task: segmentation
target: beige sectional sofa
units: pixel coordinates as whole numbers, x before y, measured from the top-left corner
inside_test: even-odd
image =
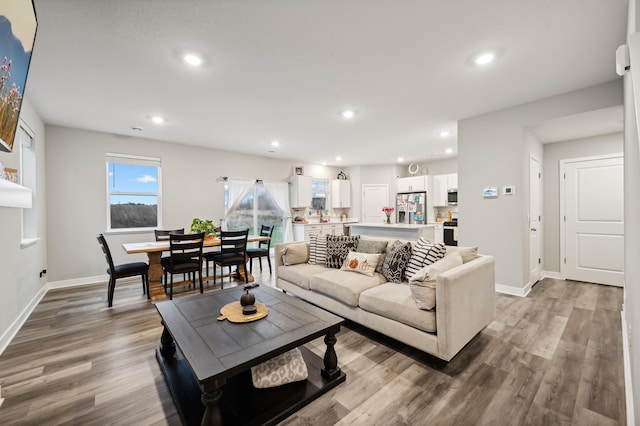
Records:
[[[435,294],[435,308],[429,310],[419,309],[407,281],[399,283],[389,282],[382,273],[375,272],[370,276],[345,270],[329,268],[323,265],[309,263],[309,242],[281,243],[275,246],[276,286],[289,294],[294,295],[338,315],[447,361],[451,360],[469,341],[493,320],[495,308],[495,293],[494,260],[492,256],[478,254],[471,248],[446,246],[447,254],[458,250],[465,262],[447,271],[440,273],[432,284]],[[370,240],[387,240],[389,249],[395,240],[369,237],[359,237]],[[292,253],[294,249],[299,254],[286,258],[288,265],[283,260],[283,253]],[[306,251],[306,256],[300,256],[302,246]]]

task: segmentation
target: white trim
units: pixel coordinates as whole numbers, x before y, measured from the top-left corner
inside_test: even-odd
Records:
[[[42,299],[46,294],[49,286],[45,285],[39,291],[30,302],[23,310],[16,319],[0,337],[0,355],[1,355],[13,339]]]
[[[629,337],[627,332],[628,328],[625,316],[624,307],[621,313],[622,336],[623,350],[623,358],[625,390],[626,410],[627,426],[635,426],[634,417],[634,412],[633,387],[631,375],[630,355],[629,348]]]
[[[21,249],[24,249],[31,246],[36,244],[41,238],[39,237],[35,237],[37,238],[28,238],[22,239],[20,246]]]
[[[504,285],[496,283],[495,286],[495,292],[521,297],[526,297],[531,290],[532,286],[529,282],[524,288]]]
[[[557,279],[561,279],[561,275],[560,272],[554,271],[542,271],[542,274],[543,278],[550,278]]]
[[[99,283],[105,283],[109,281],[109,276],[107,274],[103,275],[90,277],[86,277],[68,280],[48,282],[48,289],[53,289],[66,288]]]

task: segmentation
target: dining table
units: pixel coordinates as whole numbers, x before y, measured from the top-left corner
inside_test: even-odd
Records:
[[[149,270],[148,274],[149,284],[149,295],[152,301],[166,300],[167,296],[162,281],[164,271],[161,264],[162,253],[170,250],[170,244],[168,240],[163,241],[138,242],[134,243],[123,243],[122,246],[127,254],[147,253],[148,258]],[[203,248],[220,246],[221,242],[220,238],[205,238],[203,244]],[[238,278],[244,280],[244,273],[248,276],[247,282],[255,281],[247,269],[245,264],[242,272],[239,267],[236,273]],[[271,238],[267,236],[249,235],[247,242],[256,242],[269,241]],[[212,277],[203,277],[204,280]]]

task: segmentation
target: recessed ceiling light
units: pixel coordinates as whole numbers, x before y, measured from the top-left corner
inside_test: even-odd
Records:
[[[159,116],[152,116],[150,120],[156,124],[161,124],[165,123],[166,120],[163,117]]]
[[[193,66],[200,66],[202,63],[202,58],[194,54],[185,54],[183,58],[186,63]]]
[[[480,54],[475,58],[474,62],[478,65],[485,65],[491,63],[495,58],[495,54],[492,52],[487,52]]]
[[[399,162],[403,162],[404,160],[404,158],[402,157],[398,157],[397,161]]]
[[[355,111],[347,109],[348,110],[343,110],[341,113],[342,118],[349,120],[350,119],[352,119],[356,116]]]
[[[453,149],[451,148],[449,148],[445,150],[446,155],[447,154],[449,154],[453,153]]]
[[[271,143],[272,146],[274,147],[278,147],[280,144],[280,142],[276,140],[273,140]]]
[[[446,131],[441,131],[439,135],[442,137],[448,137],[450,134],[450,132],[445,130]]]
[[[340,161],[343,159],[339,156],[337,156],[336,159],[336,161]]]

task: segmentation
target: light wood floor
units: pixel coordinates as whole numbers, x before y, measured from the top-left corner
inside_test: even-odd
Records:
[[[496,319],[448,364],[349,322],[338,335],[337,352],[340,366],[347,375],[347,381],[284,421],[286,425],[378,424],[383,425],[626,425],[620,314],[623,289],[568,281],[545,279],[537,284],[527,299],[497,294]],[[113,309],[106,308],[106,284],[50,291],[0,358],[0,385],[5,402],[0,408],[0,425],[107,425],[177,425],[180,421],[154,356],[161,332],[159,317],[153,306],[142,295],[141,284],[136,281],[116,287]],[[265,266],[265,274],[256,273],[257,282],[274,283]],[[323,342],[319,339],[308,345],[319,354],[323,353]],[[184,296],[177,291],[174,297]]]

